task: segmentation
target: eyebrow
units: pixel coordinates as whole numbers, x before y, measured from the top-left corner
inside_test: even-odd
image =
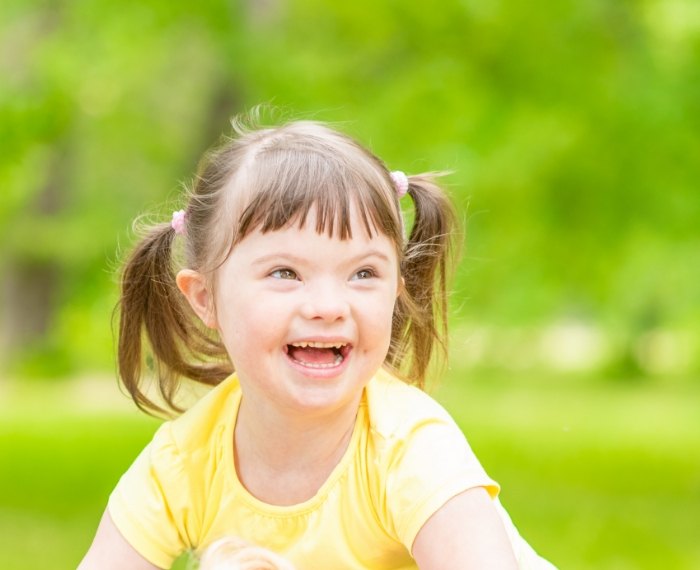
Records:
[[[307,257],[303,257],[282,251],[275,253],[263,255],[253,260],[251,264],[255,266],[262,265],[275,261],[279,261],[282,260],[301,265],[307,262],[311,258]],[[379,250],[373,249],[355,256],[348,260],[348,264],[354,264],[366,259],[374,257],[379,259],[384,262],[390,263],[390,260],[388,256]]]

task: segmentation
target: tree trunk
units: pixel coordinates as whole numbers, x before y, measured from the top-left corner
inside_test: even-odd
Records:
[[[29,244],[26,248],[8,252],[2,268],[3,284],[0,290],[0,305],[2,317],[0,332],[0,354],[4,360],[15,360],[28,350],[38,349],[45,344],[52,329],[62,281],[62,262],[47,255],[37,255],[33,252],[41,252],[43,245],[50,251],[51,244]],[[66,207],[70,174],[70,159],[66,137],[56,144],[54,155],[45,177],[45,182],[37,193],[28,211],[21,218],[49,218],[58,214]]]

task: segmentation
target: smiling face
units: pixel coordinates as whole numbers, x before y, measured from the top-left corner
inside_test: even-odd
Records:
[[[352,238],[342,239],[315,231],[315,214],[312,209],[302,228],[296,223],[283,229],[264,233],[256,229],[238,243],[216,274],[213,297],[214,307],[209,309],[208,325],[217,328],[239,377],[245,398],[261,405],[273,405],[276,409],[307,413],[335,413],[342,407],[356,405],[363,387],[383,363],[390,344],[393,311],[398,289],[398,261],[395,245],[383,234],[368,235],[366,229],[351,215]]]

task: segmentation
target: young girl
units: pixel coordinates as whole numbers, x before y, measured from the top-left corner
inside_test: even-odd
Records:
[[[80,568],[167,568],[184,550],[204,548],[222,536],[234,536],[276,552],[302,570],[387,569],[551,568],[519,536],[496,499],[500,488],[486,475],[455,423],[437,403],[421,391],[434,347],[443,343],[447,276],[454,217],[450,202],[430,176],[389,172],[382,161],[348,137],[316,122],[296,122],[275,128],[247,130],[237,125],[237,137],[205,157],[185,209],[175,213],[171,222],[155,226],[137,246],[124,267],[119,338],[119,376],[139,407],[151,411],[177,409],[177,388],[180,377],[216,387],[177,419],[164,423],[114,489],[94,540]],[[156,402],[143,383],[145,361],[158,380],[159,398]],[[413,201],[413,220],[408,235],[399,202],[405,194]],[[178,248],[183,250],[183,263],[176,263]],[[151,345],[147,361],[142,341]]]

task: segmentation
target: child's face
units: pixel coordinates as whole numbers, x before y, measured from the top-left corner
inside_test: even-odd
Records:
[[[342,240],[315,232],[316,218],[311,211],[303,229],[296,226],[268,233],[252,232],[237,245],[216,275],[214,319],[210,323],[218,329],[231,359],[238,373],[246,398],[287,410],[306,413],[339,411],[340,407],[355,405],[363,387],[383,363],[390,343],[393,310],[399,288],[399,275],[397,255],[393,243],[383,234],[369,236],[353,215],[352,239]]]

